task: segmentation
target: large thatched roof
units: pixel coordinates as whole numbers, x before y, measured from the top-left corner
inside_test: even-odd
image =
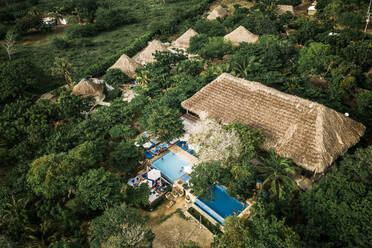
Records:
[[[96,83],[91,80],[83,80],[73,87],[72,92],[73,94],[77,94],[85,96],[99,96],[99,97],[103,96],[103,94],[104,86]]]
[[[168,51],[167,47],[162,43],[158,40],[154,40],[150,42],[149,45],[133,57],[134,60],[139,63],[143,65],[149,63],[155,62],[155,59],[153,55],[156,51]]]
[[[294,7],[291,5],[277,5],[277,14],[281,15],[282,14],[286,13],[287,11],[292,13],[293,15],[294,13]]]
[[[240,26],[233,31],[225,36],[224,37],[224,38],[227,42],[228,40],[231,41],[234,46],[238,46],[241,42],[253,43],[257,42],[259,38],[259,36],[254,34],[249,31],[244,27],[242,26]]]
[[[228,12],[221,6],[217,6],[207,17],[208,20],[214,20],[218,18],[218,17],[222,19],[223,19],[227,16]]]
[[[114,65],[109,68],[110,69],[115,69],[113,68],[119,69],[125,74],[131,78],[133,78],[136,69],[142,67],[142,65],[138,63],[133,59],[129,57],[125,54],[123,54],[115,63]]]
[[[182,102],[182,106],[187,110],[199,115],[205,113],[225,124],[235,122],[239,122],[258,129],[262,130],[266,138],[263,149],[267,150],[272,148],[280,155],[292,158],[295,163],[311,171],[322,172],[341,154],[350,147],[356,144],[364,133],[365,127],[361,124],[323,105],[284,93],[256,82],[249,81],[224,73],[190,98]]]
[[[198,35],[198,33],[192,29],[190,28],[181,36],[176,40],[174,42],[174,47],[182,49],[188,49],[190,44],[190,40],[193,36]]]

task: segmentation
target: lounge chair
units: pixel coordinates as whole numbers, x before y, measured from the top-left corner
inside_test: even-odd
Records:
[[[174,206],[175,202],[174,201],[170,201],[167,205],[167,208],[172,208],[170,207]]]
[[[181,147],[182,150],[187,151],[189,147],[188,146],[186,143],[185,145]]]
[[[195,150],[191,149],[187,151],[189,154],[193,154],[195,152],[193,151]]]
[[[149,152],[144,152],[145,157],[149,159],[153,158],[153,155]]]
[[[184,141],[180,141],[175,144],[180,147],[181,147],[187,143]]]

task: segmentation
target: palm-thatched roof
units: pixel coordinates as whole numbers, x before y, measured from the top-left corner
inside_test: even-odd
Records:
[[[223,19],[227,16],[228,12],[221,6],[217,6],[207,17],[208,20],[214,20],[218,18],[218,17],[222,19]]]
[[[72,90],[72,94],[74,94],[86,96],[99,96],[99,97],[103,96],[103,94],[104,86],[100,84],[95,83],[93,80],[88,80],[82,79],[78,84],[74,86]]]
[[[155,59],[153,55],[156,51],[168,51],[167,46],[162,43],[158,40],[154,40],[150,42],[149,41],[149,45],[141,51],[134,56],[133,59],[137,62],[143,65],[149,63],[155,62]]]
[[[317,103],[284,93],[256,82],[249,81],[235,77],[226,73],[224,73],[215,80],[206,86],[190,98],[182,102],[182,107],[198,115],[206,113],[225,124],[237,122],[262,130],[266,138],[262,148],[266,150],[272,148],[279,154],[286,157],[292,158],[295,163],[310,171],[318,173],[323,171],[341,154],[349,148],[357,143],[365,131],[364,125],[355,121],[336,111]]]
[[[198,33],[192,29],[190,28],[181,36],[176,40],[175,39],[174,44],[173,42],[174,47],[182,49],[188,49],[190,44],[190,40],[193,36],[198,35]]]
[[[243,42],[252,43],[258,42],[259,36],[254,34],[249,31],[244,27],[242,26],[240,26],[230,33],[224,36],[225,41],[231,41],[234,46],[238,46],[238,45]]]
[[[109,68],[110,69],[119,69],[125,74],[131,78],[133,78],[136,69],[142,67],[142,65],[138,63],[133,59],[129,57],[125,54],[124,54],[115,62],[116,63]]]
[[[277,5],[277,14],[280,15],[286,13],[287,11],[293,14],[294,14],[294,7],[291,5]]]

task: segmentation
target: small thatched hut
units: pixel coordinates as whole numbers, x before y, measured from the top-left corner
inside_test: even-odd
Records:
[[[131,78],[133,78],[136,69],[142,67],[142,65],[138,63],[133,59],[129,57],[125,54],[123,54],[115,63],[114,65],[109,68],[110,69],[119,69],[125,74]]]
[[[176,40],[174,41],[173,45],[175,48],[184,49],[188,49],[190,44],[190,40],[193,36],[198,35],[198,33],[192,29],[190,28],[181,36]]]
[[[283,14],[287,12],[289,12],[293,14],[294,14],[294,7],[291,5],[277,5],[277,14],[279,15]]]
[[[244,42],[251,43],[255,43],[258,41],[259,37],[259,36],[254,34],[249,31],[244,27],[242,26],[240,26],[233,31],[225,36],[224,35],[224,40],[227,41],[231,41],[234,46],[239,46],[240,43]]]
[[[158,40],[154,40],[150,42],[149,41],[149,45],[141,51],[134,56],[133,59],[137,62],[143,65],[149,63],[155,62],[155,59],[153,55],[156,51],[166,51],[168,52],[167,46],[162,43]]]
[[[82,79],[78,84],[74,86],[72,90],[72,94],[87,96],[102,97],[104,96],[103,92],[104,88],[104,86],[100,84],[95,83],[93,80],[88,80]]]
[[[190,98],[182,102],[182,107],[191,112],[200,116],[206,113],[224,124],[239,122],[261,130],[265,136],[265,142],[262,148],[268,150],[272,148],[279,154],[286,157],[292,158],[295,163],[310,171],[317,173],[323,172],[338,156],[357,143],[365,131],[365,126],[321,104],[284,93],[256,82],[249,81],[235,77],[227,73],[223,74],[202,89]]]
[[[216,20],[219,16],[219,18],[223,19],[227,16],[228,12],[221,6],[217,6],[207,17],[208,20]]]

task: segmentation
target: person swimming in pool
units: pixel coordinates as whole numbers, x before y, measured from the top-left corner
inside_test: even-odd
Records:
[[[184,169],[183,165],[180,169],[180,171],[181,173]]]

